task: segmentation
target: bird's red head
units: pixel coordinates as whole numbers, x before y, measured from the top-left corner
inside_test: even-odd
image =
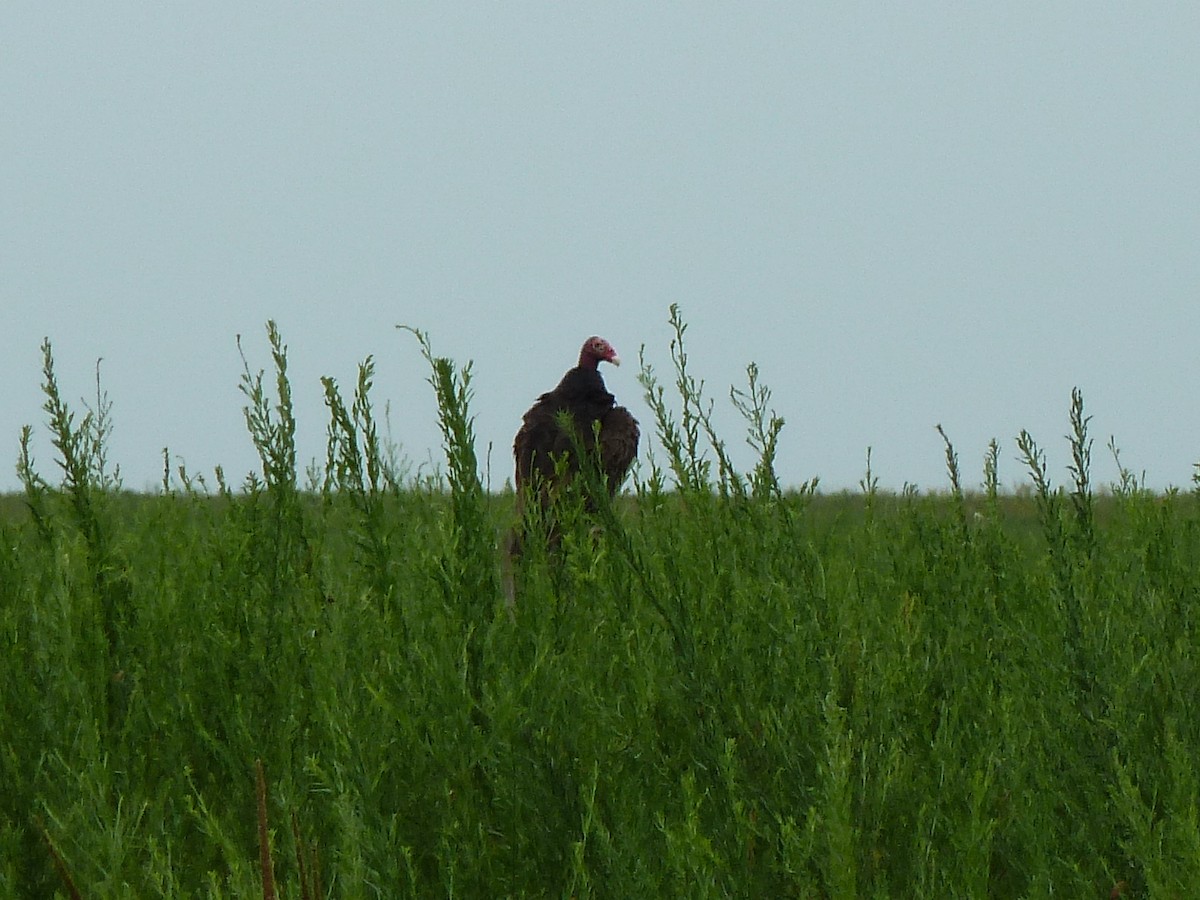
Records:
[[[587,339],[582,347],[579,360],[579,366],[583,368],[597,368],[600,361],[604,361],[620,366],[620,360],[613,346],[606,340],[596,335]]]

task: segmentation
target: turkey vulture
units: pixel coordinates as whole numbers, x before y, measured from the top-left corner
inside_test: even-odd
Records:
[[[607,340],[594,336],[584,341],[576,367],[567,371],[555,389],[541,395],[524,416],[513,445],[519,510],[534,493],[544,510],[548,510],[560,485],[555,462],[562,458],[567,480],[578,470],[579,464],[573,457],[573,439],[560,425],[560,415],[566,412],[574,424],[575,440],[587,451],[597,450],[599,464],[610,496],[615,495],[635,458],[640,434],[637,421],[606,389],[598,368],[600,361],[620,365],[618,354]],[[514,532],[509,541],[510,555],[519,552],[519,541]],[[594,509],[595,503],[588,499],[587,506]],[[598,445],[595,423],[599,423]],[[551,522],[551,536],[555,538]]]
[[[577,471],[578,463],[570,458],[573,439],[559,426],[558,415],[564,411],[569,413],[577,431],[576,440],[588,451],[596,447],[594,423],[599,422],[599,462],[607,483],[610,496],[618,490],[636,454],[640,434],[637,422],[626,409],[615,405],[615,398],[606,389],[598,368],[599,362],[606,361],[619,366],[620,360],[611,344],[601,337],[591,337],[583,344],[577,365],[566,373],[553,391],[542,394],[524,416],[522,425],[514,440],[517,492],[536,487],[541,495],[554,488],[556,457],[567,456],[567,474]]]

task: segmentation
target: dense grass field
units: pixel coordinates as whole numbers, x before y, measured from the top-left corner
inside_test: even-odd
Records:
[[[563,502],[561,550],[548,555],[535,538],[546,523],[530,519],[514,614],[504,605],[498,537],[512,524],[513,499],[481,489],[470,419],[470,372],[426,350],[448,452],[442,475],[402,480],[374,428],[369,359],[349,397],[328,380],[329,455],[320,479],[300,483],[285,348],[272,327],[273,378],[245,372],[247,425],[263,470],[240,485],[169,470],[156,496],[125,494],[105,452],[111,412],[103,395],[89,412],[66,407],[45,346],[46,412],[57,456],[44,471],[25,447],[18,467],[26,490],[0,506],[0,897],[896,897],[1194,897],[1200,882],[1200,644],[1200,506],[1194,493],[1148,494],[1130,477],[1100,493],[1089,482],[1091,444],[1081,395],[1069,406],[1072,484],[1049,485],[1041,450],[1026,433],[1016,443],[1028,469],[1028,489],[1015,496],[997,490],[994,445],[974,494],[947,439],[947,492],[882,494],[868,471],[857,495],[779,490],[772,465],[781,425],[752,366],[746,389],[733,392],[759,459],[750,472],[735,471],[688,368],[679,320],[667,387],[644,365],[648,447],[632,489],[589,521],[576,494]]]

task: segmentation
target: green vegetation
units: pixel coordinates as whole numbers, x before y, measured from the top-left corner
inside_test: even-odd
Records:
[[[565,500],[559,553],[527,540],[514,616],[501,597],[497,539],[511,519],[512,496],[491,497],[480,487],[470,414],[471,372],[435,355],[422,334],[446,445],[445,479],[404,480],[375,431],[369,358],[349,399],[327,379],[328,459],[317,484],[298,484],[286,347],[271,325],[274,383],[245,367],[246,422],[263,468],[238,488],[167,469],[160,495],[130,497],[104,454],[112,408],[97,383],[96,405],[81,417],[65,404],[45,345],[46,410],[62,480],[53,485],[40,474],[25,432],[18,469],[25,488],[0,514],[0,897],[178,897],[1027,897],[1191,897],[1200,879],[1200,653],[1196,610],[1200,583],[1200,505],[1193,493],[1148,494],[1128,473],[1100,497],[1089,482],[1091,440],[1080,394],[1070,403],[1071,485],[1051,486],[1040,447],[1024,432],[1016,442],[1032,486],[1018,497],[997,490],[997,444],[985,458],[983,492],[969,493],[947,437],[948,493],[880,493],[869,469],[856,496],[781,490],[772,465],[782,425],[754,368],[733,396],[759,459],[747,473],[736,472],[684,352],[684,325],[673,311],[672,390],[643,362],[650,445],[632,492],[588,521],[577,498]]]

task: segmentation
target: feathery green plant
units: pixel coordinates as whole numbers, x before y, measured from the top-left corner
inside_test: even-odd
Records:
[[[479,473],[475,450],[474,419],[470,412],[472,368],[470,362],[459,370],[449,358],[434,356],[428,334],[406,326],[398,326],[414,335],[431,370],[429,383],[434,388],[446,456],[452,518],[449,547],[441,562],[442,587],[446,603],[460,609],[464,648],[463,675],[471,699],[473,715],[481,716],[484,708],[483,688],[485,657],[484,630],[500,594],[494,559],[495,535]]]
[[[274,378],[242,365],[247,427],[262,468],[233,488],[218,468],[213,492],[165,455],[161,495],[126,496],[107,454],[111,407],[102,390],[82,419],[64,402],[45,346],[46,415],[63,479],[53,485],[36,472],[30,428],[22,432],[18,463],[25,505],[0,506],[0,813],[0,896],[545,896],[1106,896],[1183,896],[1196,880],[1200,786],[1190,763],[1200,751],[1200,616],[1200,492],[1151,494],[1124,473],[1113,497],[1092,488],[1089,421],[1078,391],[1072,392],[1070,494],[1052,486],[1045,455],[1026,431],[1016,441],[1032,490],[1011,495],[999,489],[997,441],[984,454],[982,499],[965,488],[956,450],[941,428],[951,495],[884,491],[868,457],[860,495],[785,490],[774,469],[783,423],[755,366],[730,396],[757,459],[737,471],[684,349],[684,322],[671,310],[673,393],[660,387],[644,347],[642,383],[654,425],[632,492],[611,498],[598,470],[587,466],[563,498],[558,547],[537,546],[546,529],[531,507],[518,614],[505,616],[497,583],[496,524],[512,517],[513,496],[484,491],[471,413],[473,370],[433,353],[427,334],[413,332],[428,364],[446,453],[445,474],[403,480],[384,452],[373,412],[374,361],[360,364],[352,400],[332,381],[292,386],[279,330],[267,325]],[[325,470],[304,485],[297,470],[293,392],[323,389],[328,416]],[[104,597],[112,599],[112,644],[104,634]]]
[[[735,387],[730,387],[730,396],[734,406],[746,421],[748,426],[747,443],[756,453],[758,458],[750,478],[752,493],[755,499],[781,498],[782,490],[775,469],[775,462],[780,434],[785,424],[784,419],[769,407],[772,391],[759,381],[759,370],[754,362],[747,365],[747,387],[744,391]],[[811,489],[806,484],[802,489]]]
[[[398,476],[391,461],[384,455],[370,397],[374,382],[374,360],[369,355],[359,367],[355,391],[351,405],[347,407],[333,378],[321,378],[330,419],[327,428],[327,454],[322,495],[333,505],[344,498],[357,514],[353,537],[358,553],[372,575],[373,587],[382,602],[390,604],[396,589],[392,558],[395,549],[388,523],[389,507],[394,508],[401,494]]]

